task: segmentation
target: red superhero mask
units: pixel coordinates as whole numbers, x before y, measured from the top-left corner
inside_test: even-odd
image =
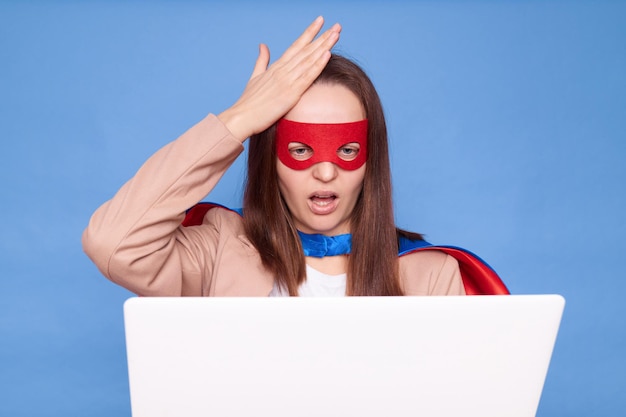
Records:
[[[276,133],[276,150],[279,160],[288,167],[295,170],[303,170],[319,162],[331,162],[345,170],[355,170],[359,168],[366,162],[367,152],[368,120],[367,119],[355,122],[331,124],[319,124],[303,123],[282,119],[277,122]],[[294,142],[301,143],[311,149],[299,157],[294,156],[289,149],[289,144]],[[341,154],[342,148],[351,143],[358,143],[360,147],[355,156]]]

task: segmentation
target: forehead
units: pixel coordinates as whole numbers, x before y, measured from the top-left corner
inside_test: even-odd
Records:
[[[298,102],[284,117],[293,121],[305,123],[340,123],[353,122],[365,119],[366,117],[363,106],[358,97],[347,88],[339,84],[321,83],[317,83],[312,85],[304,94]]]

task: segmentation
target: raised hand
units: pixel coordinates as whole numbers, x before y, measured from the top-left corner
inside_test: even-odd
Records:
[[[316,38],[324,23],[323,17],[318,17],[284,53],[278,60],[268,67],[270,55],[267,45],[261,44],[258,57],[252,74],[241,96],[233,105],[218,116],[235,137],[243,141],[250,136],[266,129],[290,110],[319,75],[329,60],[331,55],[330,50],[338,41],[341,28],[340,24],[336,24]]]

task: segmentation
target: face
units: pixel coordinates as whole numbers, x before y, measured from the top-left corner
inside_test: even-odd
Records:
[[[355,169],[343,169],[336,163],[329,160],[314,163],[303,169],[292,169],[277,159],[278,180],[280,191],[291,213],[297,229],[305,233],[316,233],[328,235],[335,235],[350,232],[350,218],[362,188],[366,165],[364,163]],[[358,122],[366,118],[365,112],[357,96],[345,87],[335,84],[314,84],[305,93],[297,104],[283,119],[303,123],[330,124]],[[288,142],[289,155],[296,161],[305,161],[313,158],[313,149],[305,144],[297,142]],[[357,158],[361,145],[356,142],[347,142],[336,149],[337,157],[349,163]]]

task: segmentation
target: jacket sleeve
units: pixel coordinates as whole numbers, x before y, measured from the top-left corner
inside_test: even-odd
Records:
[[[446,254],[445,259],[438,273],[432,278],[430,290],[432,295],[465,295],[465,292],[458,262],[454,257]]]
[[[427,251],[417,251],[400,257],[400,274],[403,287],[406,295],[465,295],[465,292],[458,262],[454,257],[437,250],[429,250]]]
[[[219,232],[216,228],[200,237],[193,229],[180,227],[186,210],[201,200],[211,191],[227,169],[244,149],[215,115],[209,115],[180,137],[159,150],[145,162],[133,178],[128,181],[112,198],[96,210],[82,236],[83,249],[107,278],[140,295],[173,295],[200,294],[202,283],[201,274],[215,249]],[[214,242],[210,238],[212,233],[216,236]]]

